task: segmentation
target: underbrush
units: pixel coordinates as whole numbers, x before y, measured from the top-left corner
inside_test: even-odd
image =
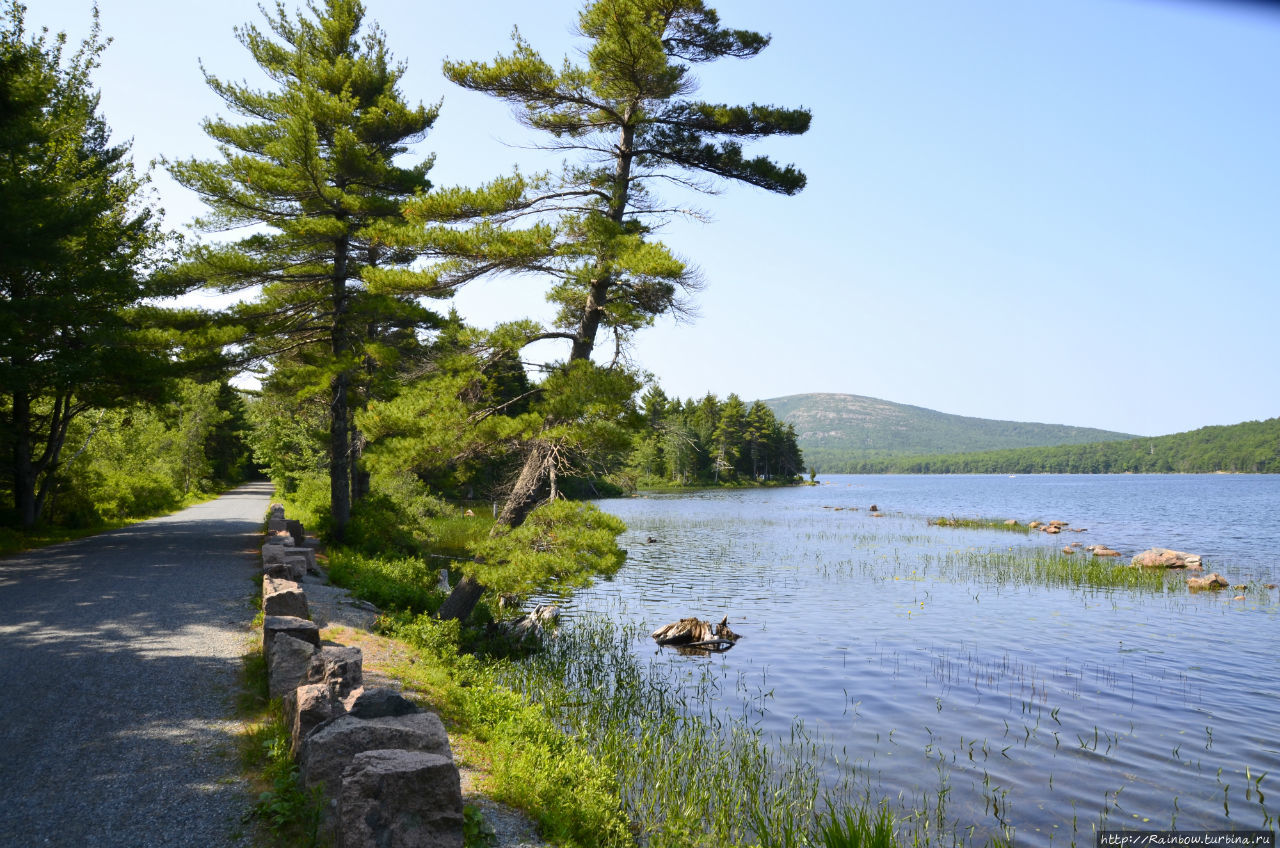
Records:
[[[108,532],[153,518],[162,516],[218,497],[220,493],[194,493],[183,497],[176,497],[133,512],[127,511],[118,517],[104,518],[92,510],[77,513],[64,524],[50,522],[29,530],[23,530],[17,527],[0,525],[0,556],[12,554]]]

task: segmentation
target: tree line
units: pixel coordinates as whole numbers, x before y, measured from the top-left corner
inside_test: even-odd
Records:
[[[573,483],[622,469],[645,422],[636,397],[644,382],[626,357],[633,336],[657,318],[685,310],[697,271],[654,237],[655,228],[688,206],[662,200],[661,186],[708,192],[733,181],[787,196],[805,187],[803,172],[744,149],[755,140],[806,132],[808,110],[699,100],[694,68],[724,58],[749,59],[768,47],[767,35],[726,26],[701,0],[589,0],[575,22],[583,40],[580,61],[550,62],[516,33],[510,52],[488,61],[448,61],[441,70],[449,82],[505,101],[563,157],[563,168],[530,175],[515,169],[478,186],[436,186],[433,157],[415,152],[440,116],[439,109],[407,98],[400,85],[405,73],[359,0],[322,0],[291,15],[283,5],[263,10],[264,22],[237,27],[234,35],[265,74],[261,88],[204,72],[227,111],[202,124],[219,151],[212,159],[176,158],[163,164],[208,210],[194,228],[205,236],[185,242],[162,230],[123,144],[113,144],[90,79],[105,45],[97,26],[75,54],[64,56],[65,38],[27,33],[21,4],[4,7],[2,40],[0,243],[0,413],[9,458],[4,479],[17,523],[29,528],[44,518],[51,494],[73,470],[65,452],[77,423],[145,402],[182,410],[183,385],[221,385],[234,373],[257,372],[262,390],[242,407],[252,456],[287,496],[314,502],[334,543],[348,538],[362,508],[381,503],[409,523],[439,497],[482,490],[503,503],[489,545],[466,571],[446,614],[465,616],[483,589],[484,572],[546,548],[546,533],[595,546],[602,523],[594,508],[559,504]],[[475,280],[513,273],[542,288],[560,312],[548,325],[519,317],[487,330],[438,304]],[[769,441],[777,436],[758,415],[741,433],[707,434],[714,474],[772,478],[799,463]],[[159,299],[197,290],[237,294],[236,305],[216,311],[159,307]],[[557,357],[530,363],[529,346],[551,340],[564,345]],[[549,579],[569,579],[576,559],[562,549]],[[556,518],[523,530],[527,518],[546,507]]]
[[[1092,474],[1115,473],[1280,473],[1280,418],[1224,426],[1212,426],[1178,434],[1113,442],[1031,448],[949,455],[870,458],[846,462],[827,469],[832,473],[911,473],[934,474],[987,473],[1014,474],[1053,473]]]
[[[660,387],[653,386],[642,396],[642,408],[648,431],[639,438],[629,461],[630,471],[641,484],[705,485],[739,481],[792,481],[803,472],[804,464],[793,425],[778,420],[768,406],[757,400],[748,406],[734,393],[721,402],[710,392],[700,400],[669,399]]]

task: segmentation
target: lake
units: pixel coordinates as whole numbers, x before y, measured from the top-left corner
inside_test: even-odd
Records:
[[[665,669],[673,685],[712,674],[724,715],[748,715],[784,747],[797,729],[828,752],[819,765],[832,789],[889,801],[903,820],[959,842],[981,844],[996,836],[1027,845],[1092,844],[1096,829],[1275,829],[1280,800],[1280,594],[1265,584],[1280,582],[1280,477],[1220,475],[1026,476],[832,476],[815,486],[760,490],[721,490],[601,501],[599,505],[627,521],[628,562],[615,577],[578,593],[565,605],[566,619],[600,614],[653,627],[691,615],[717,622],[724,614],[743,639],[727,653],[698,658],[637,640],[635,654]],[[1245,588],[1189,593],[1183,572],[1139,586],[1112,587],[1029,567],[1072,541],[1110,546],[1128,557],[1154,545],[1203,554],[1206,568]],[[1067,521],[1080,532],[1057,535],[933,526],[928,518],[949,517]],[[1059,560],[1083,570],[1087,553]]]

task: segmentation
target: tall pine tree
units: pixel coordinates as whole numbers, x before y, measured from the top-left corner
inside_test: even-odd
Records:
[[[416,242],[445,258],[434,269],[442,286],[455,286],[487,274],[526,270],[551,277],[549,298],[561,307],[555,326],[530,335],[529,341],[561,338],[569,343],[569,362],[591,360],[602,330],[614,334],[615,361],[632,334],[661,315],[681,311],[682,293],[697,281],[693,270],[652,237],[653,227],[676,211],[664,205],[653,188],[661,180],[708,192],[721,180],[742,182],[782,194],[794,194],[805,186],[805,176],[792,166],[780,166],[765,156],[747,157],[742,142],[774,136],[803,134],[811,124],[808,110],[757,105],[725,105],[696,99],[693,66],[723,58],[753,58],[769,44],[768,35],[723,27],[716,12],[699,0],[590,0],[579,16],[579,31],[588,41],[585,66],[565,61],[558,70],[516,34],[513,52],[489,62],[447,61],[444,74],[460,86],[511,102],[524,124],[545,134],[547,148],[564,151],[573,157],[559,174],[527,178],[517,173],[475,190],[455,189],[417,198],[406,213],[423,227]],[[540,497],[551,472],[551,452],[533,445],[500,520],[517,527]]]
[[[409,198],[428,189],[429,158],[410,166],[396,163],[432,126],[439,108],[408,105],[397,88],[406,68],[394,62],[376,25],[365,27],[365,9],[359,0],[328,0],[307,5],[308,15],[291,19],[280,4],[268,19],[269,34],[249,24],[235,34],[273,84],[263,91],[205,74],[208,84],[243,122],[208,118],[203,128],[218,144],[222,158],[210,161],[187,160],[170,166],[176,180],[200,194],[212,212],[197,225],[215,233],[251,227],[241,239],[194,249],[183,273],[225,292],[257,292],[251,299],[232,309],[232,318],[243,328],[239,351],[242,361],[272,358],[297,370],[327,396],[330,419],[328,453],[333,533],[340,539],[349,518],[356,467],[353,449],[354,416],[360,380],[389,349],[388,339],[436,319],[415,298],[432,292],[433,280],[407,267],[417,255],[413,249],[389,247],[389,235],[401,222],[401,208]]]

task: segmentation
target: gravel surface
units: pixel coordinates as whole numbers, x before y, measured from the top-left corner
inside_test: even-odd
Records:
[[[6,687],[5,717],[0,723],[0,846],[207,846],[247,846],[249,826],[242,822],[252,802],[238,772],[232,701],[242,658],[249,643],[259,537],[271,490],[268,483],[246,485],[216,500],[120,530],[0,560],[0,679]]]

